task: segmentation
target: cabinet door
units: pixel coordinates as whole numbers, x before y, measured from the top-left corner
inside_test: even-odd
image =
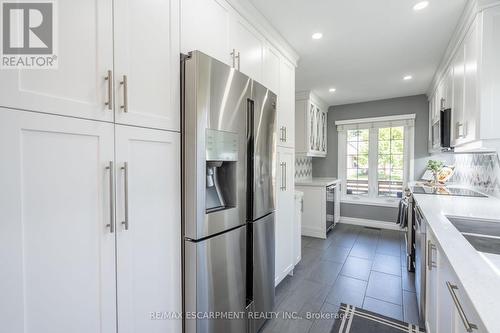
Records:
[[[439,247],[437,247],[437,273],[438,279],[436,289],[437,287],[437,311],[436,315],[437,319],[437,328],[435,332],[444,333],[453,332],[454,326],[454,305],[446,283],[448,281],[453,281],[454,277],[454,274],[450,265]]]
[[[180,135],[177,133],[117,125],[116,130],[117,251],[118,331],[127,333],[156,332],[181,332],[181,320],[150,320],[150,312],[175,313],[182,311],[181,298],[181,259],[180,180]]]
[[[230,49],[229,44],[229,27],[230,9],[224,0],[181,0],[181,29],[180,33],[181,39],[181,52],[186,54],[191,51],[198,50],[227,64],[231,65]]]
[[[280,137],[283,137],[278,143],[280,146],[294,148],[295,146],[295,69],[293,65],[285,59],[282,58],[280,65],[280,77],[279,82],[280,86],[279,90],[278,109],[278,129],[282,129],[283,133]]]
[[[316,131],[315,132],[316,126],[316,107],[314,104],[310,103],[308,109],[308,129],[307,127],[308,135],[308,140],[309,144],[308,151],[312,153],[315,149]]]
[[[0,286],[0,321],[4,332],[46,332],[63,333],[116,332],[115,257],[115,235],[109,227],[114,225],[113,192],[111,188],[109,163],[114,157],[113,124],[29,112],[0,109],[0,188],[0,210],[2,214],[0,221],[0,264],[2,268],[2,282]]]
[[[437,244],[433,236],[430,232],[427,226],[427,251],[425,261],[426,259],[426,316],[425,320],[430,332],[437,332],[438,296],[437,292],[438,282],[438,277],[436,264],[437,262]]]
[[[444,105],[445,108],[452,108],[453,98],[453,68],[449,68],[446,73],[444,80],[445,81],[444,88],[445,89],[444,96],[445,100]]]
[[[115,118],[117,123],[164,129],[179,130],[180,123],[179,100],[179,33],[178,0],[153,1],[133,0],[114,0],[114,31],[115,97]]]
[[[464,113],[465,135],[465,141],[472,141],[478,138],[476,125],[479,125],[477,120],[479,111],[478,94],[478,73],[479,51],[479,46],[478,42],[479,38],[478,33],[477,18],[471,26],[470,30],[465,40],[465,84],[464,89],[465,93],[464,98]]]
[[[454,144],[458,144],[460,140],[464,138],[465,134],[464,113],[464,67],[464,49],[462,44],[461,44],[452,62],[453,72],[453,97],[452,120],[452,139]]]
[[[285,148],[279,148],[278,152],[277,187],[277,192],[276,225],[275,272],[276,276],[275,281],[276,286],[293,268],[293,259],[294,209],[294,153],[293,149]]]
[[[95,1],[87,0],[78,1],[68,0],[61,0],[56,2],[57,6],[58,28],[56,32],[58,41],[58,69],[18,70],[2,70],[0,77],[0,107],[7,107],[93,119],[113,121],[113,112],[105,104],[108,100],[108,85],[105,80],[108,70],[113,70],[113,53],[112,0]]]
[[[322,115],[322,129],[321,148],[321,152],[326,155],[327,151],[327,112],[325,112],[323,111],[321,117]]]
[[[281,95],[280,88],[280,55],[277,50],[268,45],[264,48],[263,72],[262,83],[268,88],[277,95]]]
[[[248,23],[238,16],[236,16],[231,18],[230,23],[230,50],[235,49],[239,54],[239,63],[234,65],[243,73],[251,78],[260,82],[262,81],[263,47],[263,39]]]

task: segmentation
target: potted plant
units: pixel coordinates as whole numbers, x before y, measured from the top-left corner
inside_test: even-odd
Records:
[[[439,184],[439,180],[438,178],[439,172],[443,169],[444,165],[445,164],[441,161],[435,160],[429,160],[427,164],[427,169],[431,171],[433,175],[434,179],[431,183],[433,185],[431,186],[436,186]]]

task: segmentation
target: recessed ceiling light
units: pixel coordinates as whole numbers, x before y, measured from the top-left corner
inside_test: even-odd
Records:
[[[413,79],[412,75],[407,75],[403,77],[403,80],[407,81]]]
[[[336,88],[330,88],[329,91],[330,92],[332,93],[336,91]]]
[[[322,38],[323,36],[323,34],[319,32],[316,33],[315,32],[312,36],[312,40],[313,39],[317,40]]]
[[[421,1],[417,3],[416,3],[413,8],[413,10],[418,11],[425,9],[429,5],[429,1]]]

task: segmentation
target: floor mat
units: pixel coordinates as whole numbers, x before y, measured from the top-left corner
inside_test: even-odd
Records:
[[[339,310],[337,318],[330,333],[402,333],[400,332],[415,333],[424,332],[426,331],[418,326],[388,317],[366,310],[342,303]]]

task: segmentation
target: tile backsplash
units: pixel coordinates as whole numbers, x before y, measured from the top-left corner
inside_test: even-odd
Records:
[[[455,173],[451,180],[451,182],[469,186],[485,192],[490,195],[498,197],[500,196],[500,167],[499,158],[496,153],[479,153],[475,154],[455,154],[454,157]]]
[[[295,178],[296,182],[297,180],[310,179],[312,176],[312,159],[313,158],[302,155],[296,155],[295,160]]]

